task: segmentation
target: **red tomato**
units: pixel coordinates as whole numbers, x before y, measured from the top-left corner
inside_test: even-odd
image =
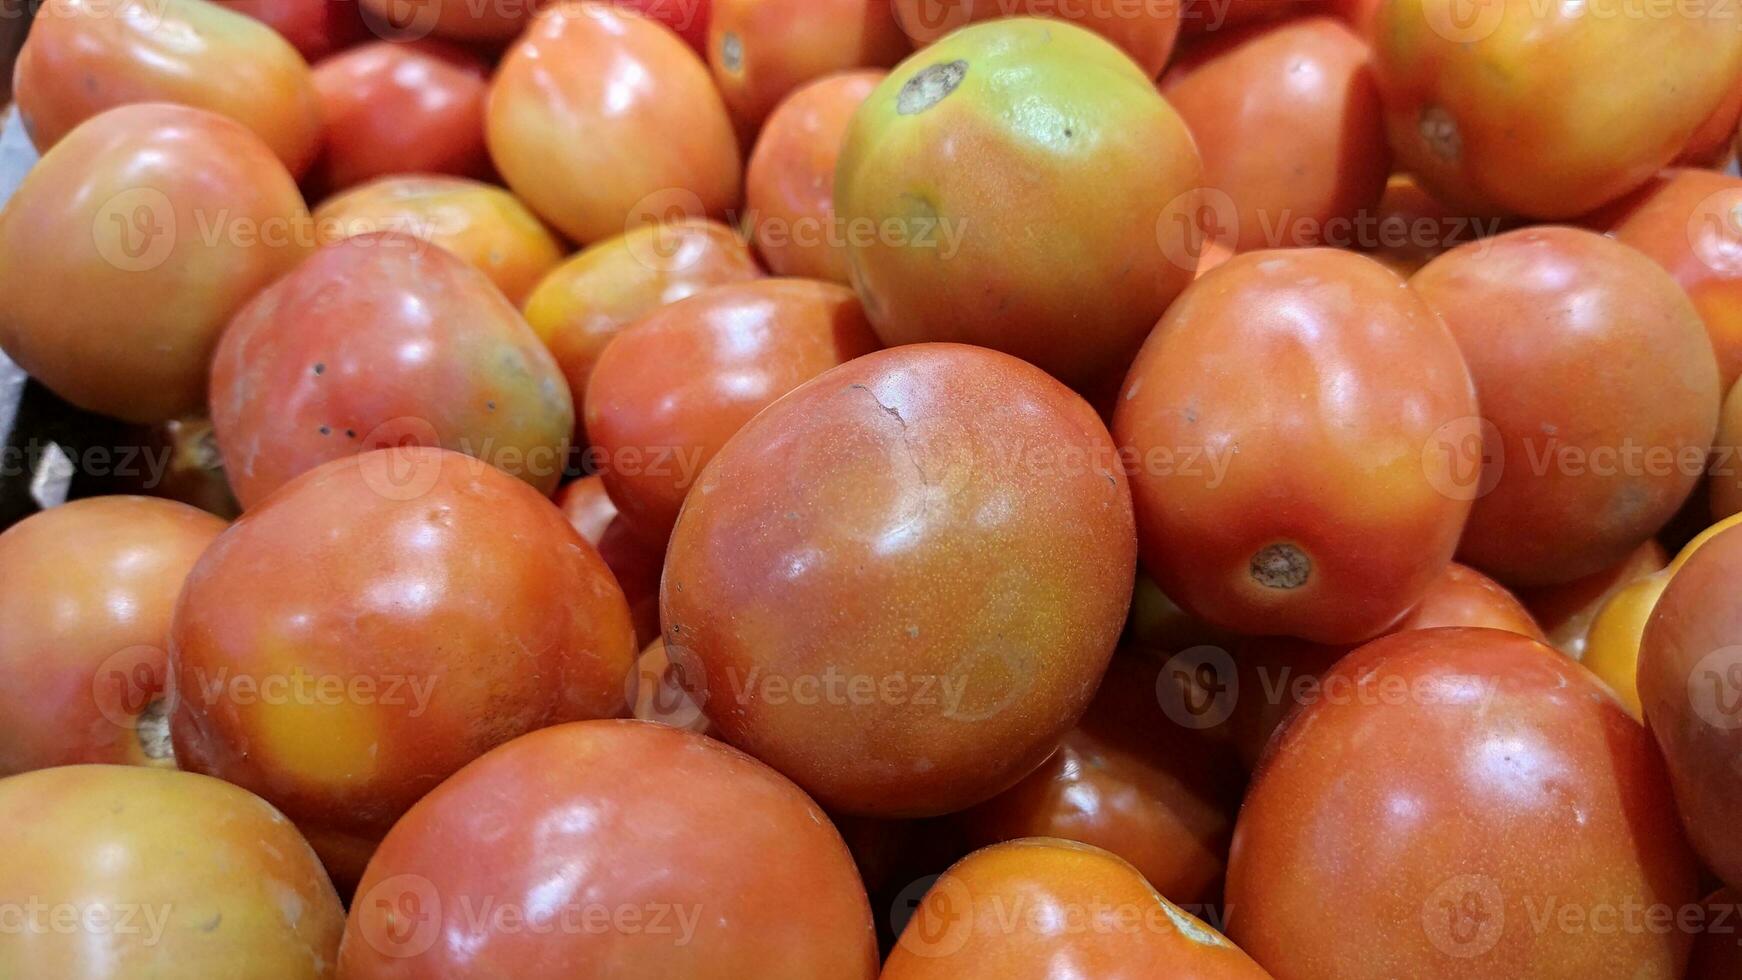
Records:
[[[1162,896],[1129,863],[1100,848],[1057,839],[1031,838],[984,848],[953,866],[930,888],[888,959],[881,980],[995,980],[1013,977],[1093,977],[1097,980],[1269,980],[1269,975],[1217,931]]]
[[[1639,651],[1638,686],[1646,721],[1668,762],[1684,827],[1708,867],[1733,888],[1742,883],[1742,839],[1736,835],[1736,814],[1742,811],[1742,776],[1735,763],[1742,751],[1742,604],[1736,601],[1736,585],[1742,570],[1742,530],[1731,527],[1705,543],[1674,574],[1651,613]]]
[[[1181,9],[1180,16],[1182,27],[1181,34],[1188,38],[1225,31],[1251,24],[1281,18],[1299,9],[1301,0],[1179,0]]]
[[[596,548],[624,592],[629,605],[639,646],[645,647],[659,639],[660,631],[658,603],[659,583],[664,557],[663,542],[651,545],[631,528],[607,493],[602,477],[590,476],[570,483],[557,493],[556,502],[581,536]]]
[[[714,0],[612,0],[616,5],[662,23],[677,33],[701,56],[706,57],[709,27]]]
[[[179,503],[142,497],[115,496],[74,501],[17,522],[0,539],[0,670],[7,682],[0,686],[0,776],[74,762],[174,766],[162,718],[171,615],[183,581],[204,549],[225,527],[224,521]]]
[[[1159,685],[1168,681],[1158,657],[1127,651],[1115,656],[1095,699],[1078,725],[1066,734],[1058,751],[1039,769],[1012,788],[957,817],[975,847],[1030,837],[1055,837],[1101,847],[1131,863],[1156,890],[1170,900],[1200,910],[1219,898],[1234,819],[1244,787],[1243,774],[1229,752],[1192,726],[1193,718],[1165,708],[1174,705],[1158,697]]]
[[[444,174],[482,178],[490,175],[491,167],[484,139],[484,113],[490,66],[481,56],[465,48],[435,40],[395,42],[379,41],[350,50],[314,65],[313,76],[325,126],[325,147],[310,181],[326,191],[341,190],[380,176],[413,173]]]
[[[1148,78],[1113,45],[1088,30],[1057,21],[1019,18],[990,21],[963,29],[904,62],[874,91],[855,116],[839,163],[835,202],[848,244],[849,269],[873,324],[887,345],[946,340],[991,347],[1032,362],[1078,390],[1095,392],[1122,374],[1156,320],[1196,272],[1202,235],[1196,221],[1201,163],[1187,128]]]
[[[113,109],[83,124],[49,151],[25,178],[0,217],[0,348],[39,381],[82,408],[141,423],[161,421],[203,409],[210,355],[226,322],[254,293],[291,268],[313,247],[310,219],[294,181],[264,143],[243,127],[221,116],[186,107],[152,104]]]
[[[652,313],[620,334],[603,352],[588,384],[584,422],[604,482],[628,521],[649,541],[665,542],[700,471],[744,424],[781,396],[827,370],[879,348],[856,295],[844,286],[803,280],[772,279],[717,287]]]
[[[538,213],[573,240],[585,244],[677,216],[719,216],[739,205],[743,172],[737,141],[720,96],[702,62],[677,37],[649,20],[595,3],[558,5],[540,16],[504,58],[491,85],[486,119],[487,141],[493,160],[510,187]]]
[[[1525,591],[1521,597],[1547,634],[1548,642],[1575,659],[1582,659],[1586,650],[1589,631],[1599,612],[1611,598],[1639,579],[1664,569],[1669,563],[1669,554],[1657,540],[1647,540],[1620,562],[1566,584]]]
[[[769,117],[748,163],[746,197],[751,228],[758,252],[776,275],[805,277],[849,283],[844,235],[833,206],[836,167],[852,116],[886,74],[879,71],[861,71],[828,76],[797,89]]]
[[[0,780],[0,824],[7,828],[8,845],[0,855],[0,893],[9,896],[7,940],[0,944],[0,975],[22,978],[169,977],[273,977],[308,980],[330,977],[345,921],[344,908],[308,844],[278,811],[246,792],[224,782],[191,773],[90,764],[43,770]]]
[[[357,0],[215,0],[220,4],[264,22],[279,32],[311,63],[371,37]]]
[[[1521,601],[1501,584],[1472,569],[1454,562],[1448,565],[1443,573],[1429,588],[1422,601],[1398,626],[1396,631],[1455,626],[1493,628],[1515,633],[1540,641],[1547,641],[1543,631]]]
[[[391,232],[351,238],[322,250],[246,305],[222,337],[212,370],[211,414],[232,487],[243,507],[253,507],[295,477],[328,461],[393,445],[440,446],[480,458],[518,477],[546,496],[557,489],[567,462],[567,440],[574,423],[574,408],[557,364],[511,305],[477,271],[443,250]]]
[[[483,272],[517,308],[531,291],[564,258],[566,247],[521,201],[500,187],[462,178],[439,176],[401,176],[376,180],[326,200],[314,213],[317,241],[323,245],[374,231],[397,231],[445,249]]]
[[[1649,14],[1590,15],[1584,4],[1543,5],[1530,0],[1490,0],[1472,8],[1459,8],[1460,0],[1395,0],[1381,6],[1374,32],[1376,69],[1399,167],[1417,176],[1435,196],[1459,208],[1514,212],[1540,219],[1566,219],[1587,213],[1637,188],[1677,155],[1733,89],[1742,70],[1742,33],[1725,10],[1712,4]]]
[[[684,220],[665,225],[649,225],[587,247],[548,275],[527,298],[524,308],[525,317],[561,364],[576,405],[583,405],[592,370],[607,345],[623,328],[660,308],[713,286],[751,281],[763,275],[745,242],[730,228],[712,221]],[[577,433],[577,442],[584,441],[584,433]]]
[[[1355,217],[1378,202],[1385,188],[1390,163],[1379,96],[1373,80],[1369,48],[1349,28],[1327,16],[1313,16],[1222,36],[1191,49],[1165,76],[1160,89],[1186,122],[1204,159],[1204,180],[1219,224],[1211,233],[1242,251],[1265,248],[1355,244]]]
[[[718,742],[684,731],[638,721],[595,721],[556,727],[522,737],[466,767],[415,806],[385,839],[360,887],[339,956],[339,974],[354,980],[416,976],[562,977],[583,980],[629,977],[682,977],[688,980],[869,980],[877,976],[877,954],[866,896],[844,842],[827,817],[799,789],[761,763]]]
[[[80,123],[110,108],[133,103],[171,102],[208,110],[241,122],[262,139],[293,174],[301,175],[318,153],[321,140],[321,108],[307,63],[279,34],[254,19],[201,0],[157,0],[117,4],[103,0],[46,0],[19,55],[14,81],[19,110],[38,150],[47,151]]]
[[[973,22],[1012,16],[1050,17],[1075,23],[1104,36],[1130,56],[1149,77],[1156,77],[1167,63],[1180,30],[1181,6],[1178,0],[1145,0],[1139,4],[1059,3],[1048,0],[893,0],[897,21],[915,44],[924,47]]]
[[[1742,975],[1742,926],[1737,923],[1742,911],[1742,898],[1735,889],[1725,888],[1707,897],[1703,907],[1702,923],[1704,927],[1696,938],[1691,962],[1685,980],[1729,980]]]
[[[342,887],[355,882],[376,842],[410,805],[470,760],[519,734],[558,722],[618,715],[626,706],[628,677],[636,652],[628,608],[608,569],[556,508],[524,484],[466,456],[414,447],[348,457],[310,471],[243,516],[209,548],[188,579],[172,628],[171,729],[179,764],[256,790],[298,822]]]
[[[1603,977],[1676,980],[1688,960],[1689,935],[1648,925],[1697,898],[1697,867],[1667,802],[1668,781],[1648,735],[1584,668],[1535,641],[1493,629],[1411,631],[1376,641],[1344,659],[1324,677],[1326,696],[1304,709],[1280,732],[1254,779],[1236,829],[1228,879],[1231,937],[1261,963],[1290,980],[1393,978],[1496,980]]]
[[[867,355],[823,374],[776,402],[739,431],[706,469],[685,506],[670,545],[662,590],[662,617],[668,649],[694,656],[707,673],[705,709],[724,737],[780,769],[837,812],[916,817],[961,809],[1007,788],[1043,762],[1084,710],[1115,645],[1129,602],[1136,553],[1127,484],[1106,431],[1085,402],[1031,366],[1008,356],[960,345],[915,345]]]
[[[809,82],[832,73],[861,68],[888,68],[907,55],[911,47],[897,24],[889,0],[714,0],[707,55],[713,76],[742,135],[751,136],[788,93]]]
[[[1391,628],[1420,601],[1451,558],[1470,506],[1428,448],[1439,430],[1477,412],[1469,375],[1451,335],[1396,275],[1366,257],[1325,248],[1257,252],[1237,257],[1197,281],[1169,310],[1133,364],[1115,414],[1114,430],[1133,480],[1145,565],[1167,596],[1212,625],[1246,633],[1290,635],[1325,643],[1359,642]]]
[[[1413,277],[1410,284],[1452,328],[1476,381],[1482,416],[1443,432],[1437,446],[1447,465],[1468,471],[1474,508],[1458,554],[1462,560],[1514,586],[1540,586],[1570,582],[1621,560],[1670,520],[1700,478],[1718,421],[1718,369],[1697,313],[1675,281],[1639,252],[1596,234],[1568,227],[1526,228],[1463,246],[1436,259]]]
[[[553,0],[361,0],[363,18],[377,35],[392,40],[418,39],[431,35],[469,42],[498,43],[512,40],[523,31],[541,9],[553,5]]]
[[[1696,131],[1673,163],[1678,166],[1721,168],[1734,157],[1733,141],[1742,117],[1742,78],[1739,78],[1723,101]]]

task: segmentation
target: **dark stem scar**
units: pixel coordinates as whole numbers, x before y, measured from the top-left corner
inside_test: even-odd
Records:
[[[935,64],[922,70],[903,85],[897,96],[897,110],[900,115],[915,115],[932,107],[951,94],[964,81],[969,65],[964,59],[950,62]]]
[[[1279,542],[1261,548],[1251,557],[1249,569],[1251,577],[1260,585],[1270,589],[1289,590],[1301,587],[1309,581],[1312,571],[1312,562],[1305,552],[1294,544]]]

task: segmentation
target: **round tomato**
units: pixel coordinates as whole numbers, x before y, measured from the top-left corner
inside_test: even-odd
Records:
[[[1158,75],[1168,62],[1180,30],[1181,4],[1176,0],[1151,0],[1113,5],[1094,3],[1062,4],[1045,0],[893,0],[897,21],[917,46],[929,45],[972,22],[1011,16],[1050,17],[1072,22],[1100,34],[1122,49],[1151,79]]]
[[[965,28],[905,61],[876,89],[853,119],[837,171],[836,206],[848,245],[849,272],[881,337],[889,346],[925,341],[955,341],[991,347],[1028,360],[1081,391],[1115,383],[1167,305],[1191,279],[1199,261],[1197,195],[1202,163],[1184,124],[1143,73],[1104,38],[1068,23],[1019,17]]]
[[[1160,91],[1185,120],[1203,157],[1205,182],[1218,225],[1209,231],[1241,252],[1261,248],[1354,245],[1355,217],[1378,202],[1385,189],[1390,161],[1368,45],[1334,18],[1313,16],[1218,37],[1191,49],[1164,77]]]
[[[257,20],[202,0],[156,0],[115,4],[104,0],[47,0],[34,22],[16,65],[14,84],[19,110],[37,148],[45,152],[80,123],[110,108],[133,103],[170,102],[209,110],[240,122],[261,138],[293,174],[300,175],[318,154],[322,136],[321,108],[307,63],[283,37]]]
[[[78,407],[142,423],[162,421],[203,409],[211,353],[226,322],[252,295],[295,265],[313,247],[310,219],[295,183],[271,151],[243,126],[216,114],[178,106],[154,104],[120,107],[91,119],[56,144],[32,169],[0,215],[0,348],[32,376]]]
[[[115,496],[75,501],[28,517],[0,535],[0,668],[7,682],[0,686],[0,776],[75,762],[174,766],[164,725],[163,702],[171,616],[183,581],[204,549],[226,527],[224,521],[179,503],[142,497]]]
[[[1131,368],[1114,416],[1114,430],[1133,480],[1145,566],[1167,595],[1210,624],[1246,633],[1289,635],[1324,643],[1360,642],[1390,628],[1415,606],[1451,559],[1470,504],[1429,446],[1442,431],[1477,412],[1469,374],[1450,334],[1395,274],[1366,257],[1326,248],[1254,252],[1234,258],[1192,285],[1168,311]]]
[[[704,63],[670,31],[649,20],[598,3],[560,4],[541,15],[502,60],[491,86],[486,116],[486,138],[494,163],[515,193],[568,237],[584,245],[680,214],[721,216],[741,201],[742,164],[732,125]]]
[[[640,721],[592,721],[554,727],[519,738],[466,767],[411,809],[386,838],[362,881],[339,955],[339,975],[358,980],[419,976],[561,977],[583,980],[629,977],[682,977],[688,980],[871,980],[877,976],[877,953],[867,899],[846,846],[826,815],[798,788],[759,762],[718,742],[686,731]]]
[[[668,650],[693,656],[707,674],[705,709],[724,737],[775,766],[838,812],[917,817],[961,809],[1007,788],[1042,763],[1084,710],[1116,643],[1130,598],[1136,556],[1129,490],[1107,433],[1087,403],[1028,364],[984,349],[955,345],[915,345],[867,355],[819,376],[768,407],[734,436],[701,474],[671,538],[662,590],[662,618]]]
[[[743,135],[753,134],[774,109],[794,89],[829,74],[861,68],[888,68],[911,50],[894,17],[889,0],[714,0],[709,30],[708,59],[715,81]]]
[[[1675,980],[1686,965],[1691,936],[1648,924],[1698,898],[1698,869],[1667,799],[1668,780],[1649,736],[1580,665],[1528,638],[1485,628],[1410,631],[1373,642],[1341,661],[1323,679],[1326,696],[1297,713],[1276,738],[1257,773],[1237,824],[1228,878],[1231,936],[1259,962],[1292,980],[1444,977],[1504,980],[1623,976]]]
[[[1395,0],[1381,5],[1375,30],[1375,64],[1399,167],[1417,176],[1432,193],[1454,206],[1513,212],[1540,219],[1565,219],[1584,214],[1633,191],[1675,158],[1732,89],[1742,68],[1742,33],[1720,7],[1708,5],[1646,15],[1599,14],[1580,4],[1542,6],[1529,0],[1494,0],[1461,10],[1459,0]]]
[[[1662,544],[1654,540],[1647,540],[1620,562],[1569,583],[1526,591],[1522,598],[1547,635],[1548,642],[1572,658],[1583,660],[1592,623],[1605,603],[1635,581],[1663,569],[1669,563],[1669,556]]]
[[[831,75],[795,90],[768,119],[748,163],[746,197],[752,233],[758,251],[774,274],[849,282],[844,237],[834,209],[835,171],[852,115],[885,76],[883,72],[863,71]]]
[[[660,635],[658,602],[659,584],[664,555],[663,542],[651,545],[623,519],[606,491],[603,478],[595,475],[571,482],[557,494],[556,502],[575,528],[598,552],[625,593],[634,623],[638,646],[644,647],[658,640]]]
[[[1719,396],[1717,364],[1698,314],[1675,280],[1639,252],[1597,234],[1568,227],[1526,228],[1462,246],[1433,261],[1410,280],[1413,287],[1452,329],[1475,378],[1482,414],[1442,441],[1448,464],[1479,472],[1472,488],[1476,501],[1458,554],[1462,560],[1514,586],[1537,586],[1567,583],[1620,561],[1668,522],[1700,479],[1716,428]]]
[[[322,250],[257,296],[237,315],[220,342],[212,369],[211,414],[232,487],[243,507],[253,507],[298,475],[330,460],[397,445],[440,446],[486,460],[548,496],[557,489],[567,462],[567,440],[574,426],[574,408],[559,368],[524,321],[480,273],[445,251],[405,236],[386,232],[347,239]]]
[[[512,304],[519,306],[534,287],[562,260],[567,249],[518,198],[497,186],[462,178],[440,176],[401,176],[373,181],[327,200],[314,213],[317,242],[323,245],[375,231],[396,231],[440,247],[481,270]]]
[[[742,426],[781,396],[821,373],[879,348],[856,296],[844,286],[805,280],[770,279],[718,287],[655,311],[620,334],[601,354],[586,391],[585,424],[596,463],[612,498],[628,520],[649,541],[665,542],[700,471]]]
[[[6,826],[8,846],[0,854],[0,893],[8,896],[6,941],[0,944],[0,974],[10,977],[100,978],[121,977],[272,977],[287,980],[323,980],[330,977],[346,917],[339,899],[308,844],[278,811],[238,787],[194,773],[86,764],[43,770],[0,780],[0,825]]]
[[[607,567],[554,506],[524,484],[476,460],[440,449],[390,449],[339,460],[306,473],[240,519],[211,546],[190,574],[172,626],[171,731],[179,764],[257,791],[297,821],[342,887],[355,882],[376,842],[411,804],[470,760],[521,733],[558,722],[618,715],[624,708],[636,648],[628,608]]]
[[[325,146],[310,182],[326,191],[341,190],[384,175],[417,173],[486,178],[492,171],[484,139],[484,111],[490,66],[480,55],[457,45],[428,39],[402,42],[379,41],[352,49],[314,65],[313,76],[325,125]]]

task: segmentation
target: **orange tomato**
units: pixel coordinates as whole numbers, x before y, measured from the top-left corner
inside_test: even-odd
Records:
[[[903,30],[921,48],[969,24],[994,18],[1020,16],[1051,17],[1074,23],[1096,32],[1123,49],[1151,79],[1158,75],[1168,62],[1181,28],[1181,5],[1180,0],[1146,0],[1138,4],[1060,3],[1043,0],[893,0],[896,16]]]
[[[551,4],[552,0],[383,0],[360,0],[364,19],[375,33],[390,40],[415,40],[431,34],[466,42],[501,43],[512,39],[523,31],[539,10]]]
[[[777,105],[798,87],[832,73],[862,68],[888,68],[911,50],[891,11],[890,0],[714,0],[709,30],[708,61],[716,83],[743,136],[753,135]]]

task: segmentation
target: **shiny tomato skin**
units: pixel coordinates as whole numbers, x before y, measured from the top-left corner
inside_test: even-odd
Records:
[[[777,399],[820,374],[880,347],[856,295],[844,286],[807,280],[768,279],[719,287],[655,311],[628,328],[606,347],[591,375],[584,409],[585,425],[604,483],[626,518],[648,541],[666,541],[698,474],[743,425]]]
[[[971,23],[1005,16],[1057,17],[1096,32],[1120,48],[1151,78],[1157,77],[1168,63],[1180,31],[1181,5],[1175,2],[1149,3],[1113,7],[1103,4],[1061,4],[1036,0],[893,0],[896,17],[903,30],[921,48]]]
[[[459,177],[418,175],[383,178],[355,187],[322,203],[314,212],[317,243],[324,245],[374,231],[397,231],[430,243],[458,256],[485,274],[517,308],[531,291],[563,259],[567,248],[521,201],[499,186]]]
[[[1564,220],[1582,215],[1632,191],[1673,160],[1729,92],[1742,67],[1742,34],[1718,7],[1681,8],[1648,16],[1588,16],[1584,5],[1539,6],[1528,0],[1494,0],[1478,9],[1458,9],[1456,0],[1398,0],[1381,5],[1374,31],[1376,68],[1398,166],[1416,175],[1435,196],[1455,206],[1516,213],[1542,220]]]
[[[1626,908],[1677,910],[1698,897],[1698,870],[1667,800],[1668,780],[1648,735],[1582,667],[1540,643],[1509,633],[1481,628],[1411,631],[1374,641],[1343,660],[1325,676],[1327,696],[1294,716],[1272,744],[1255,777],[1236,828],[1228,885],[1231,938],[1280,976],[1295,980],[1413,977],[1512,980],[1621,976],[1675,980],[1686,965],[1691,937],[1679,930],[1612,926]],[[1581,909],[1583,928],[1565,927],[1561,906]]]
[[[387,39],[415,39],[431,35],[463,42],[497,45],[510,41],[522,33],[540,10],[554,4],[556,0],[494,0],[484,3],[473,0],[359,0],[364,18],[372,31]]]
[[[358,0],[215,0],[221,5],[266,23],[293,45],[311,64],[329,55],[372,37],[362,14]]]
[[[670,544],[662,589],[662,621],[669,650],[689,652],[707,673],[705,709],[724,737],[784,772],[835,812],[872,816],[925,816],[958,810],[1001,792],[1044,761],[1084,710],[1117,641],[1133,587],[1135,547],[1127,484],[1106,431],[1087,403],[1028,364],[995,352],[959,345],[916,345],[870,354],[824,373],[775,403],[740,430],[706,469],[686,504]]]
[[[624,520],[606,491],[603,478],[595,475],[571,482],[558,492],[555,502],[576,529],[598,552],[623,590],[630,609],[638,645],[644,648],[660,638],[658,595],[664,555],[664,542],[650,543]]]
[[[561,725],[521,737],[468,766],[421,801],[388,835],[363,880],[339,955],[339,973],[354,980],[444,976],[607,978],[680,976],[689,980],[873,980],[878,971],[870,908],[847,848],[828,817],[798,787],[747,755],[700,735],[642,721],[610,720]],[[426,896],[436,900],[416,930],[407,930],[402,910]],[[515,919],[468,915],[467,910],[491,905],[514,910]]]
[[[62,140],[30,171],[0,216],[0,348],[35,378],[78,407],[140,423],[160,422],[203,409],[211,353],[229,317],[259,290],[295,265],[313,247],[309,217],[294,181],[266,146],[241,125],[210,112],[165,104],[123,106],[91,119]],[[214,228],[219,234],[210,240],[200,230]]]
[[[179,764],[248,787],[281,808],[304,830],[341,887],[354,883],[375,843],[411,804],[474,757],[527,731],[559,722],[618,715],[625,709],[627,680],[636,652],[629,610],[607,567],[554,506],[524,484],[476,460],[441,449],[388,449],[334,461],[300,476],[241,518],[211,546],[189,577],[171,629],[171,729]]]
[[[464,47],[433,39],[413,41],[375,41],[338,54],[313,65],[313,82],[320,99],[325,135],[324,148],[310,181],[326,192],[342,190],[375,178],[396,174],[442,174],[478,178],[489,177],[491,166],[484,138],[484,111],[491,65],[482,56]]]
[[[1697,313],[1676,282],[1640,252],[1597,234],[1570,227],[1544,226],[1523,229],[1462,246],[1438,258],[1412,277],[1411,285],[1451,328],[1475,378],[1483,418],[1448,449],[1458,463],[1482,468],[1471,518],[1459,551],[1459,559],[1512,586],[1544,586],[1568,582],[1618,562],[1667,523],[1699,480],[1718,423],[1718,364]]]
[[[1131,864],[1100,848],[1059,839],[1031,838],[986,847],[967,856],[939,877],[916,909],[885,965],[881,980],[994,980],[1012,977],[1094,977],[1098,980],[1137,980],[1164,976],[1173,980],[1269,980],[1269,974],[1221,934],[1158,893]]]
[[[207,545],[224,529],[226,522],[182,504],[144,497],[116,496],[81,499],[33,515],[0,533],[0,668],[7,680],[0,688],[0,776],[77,762],[175,766],[159,723],[167,668],[170,619],[183,581]]]
[[[38,151],[46,151],[82,122],[110,108],[133,103],[168,102],[209,110],[239,121],[260,137],[294,175],[302,175],[318,153],[322,139],[320,105],[307,63],[284,38],[255,19],[200,0],[154,0],[150,3],[111,4],[98,0],[47,0],[28,36],[15,70],[15,88],[21,115]]]
[[[1112,426],[1131,468],[1145,566],[1163,590],[1188,611],[1215,626],[1246,633],[1288,635],[1325,643],[1353,643],[1384,632],[1415,607],[1450,559],[1469,508],[1427,448],[1442,428],[1477,412],[1469,374],[1450,334],[1396,274],[1362,255],[1330,249],[1288,249],[1239,255],[1190,286],[1162,320],[1130,369]]]
[[[1694,845],[1709,868],[1733,888],[1742,882],[1742,851],[1735,829],[1735,816],[1742,807],[1742,778],[1735,767],[1742,745],[1742,725],[1737,708],[1741,683],[1742,607],[1736,600],[1737,577],[1742,571],[1742,531],[1732,527],[1711,538],[1674,573],[1650,614],[1639,652],[1638,685],[1645,718],[1667,760],[1683,822]]]
[[[749,160],[746,173],[746,207],[752,219],[752,234],[758,253],[774,274],[849,283],[845,245],[833,206],[836,167],[853,114],[886,74],[879,71],[854,71],[827,76],[796,89],[768,118]]]
[[[737,137],[705,66],[672,32],[649,20],[599,3],[557,5],[539,16],[504,57],[492,82],[486,113],[486,139],[493,161],[509,187],[542,217],[574,241],[585,245],[679,213],[694,217],[722,216],[741,201],[742,166]]]
[[[293,478],[331,460],[397,445],[439,446],[484,458],[548,497],[560,483],[575,412],[559,368],[518,313],[478,271],[441,249],[394,232],[351,237],[324,249],[255,297],[231,322],[214,357],[210,407],[219,445],[233,489],[244,508],[254,507]]]
[[[331,977],[346,917],[339,898],[308,844],[285,817],[262,800],[226,782],[193,773],[108,765],[80,765],[41,770],[0,780],[0,819],[7,828],[8,845],[0,855],[0,893],[15,897],[6,943],[0,944],[0,975],[86,980],[122,977],[252,977],[279,980],[324,980]]]
[[[754,134],[780,102],[798,87],[829,74],[857,69],[891,67],[909,53],[911,47],[895,20],[889,0],[714,0],[709,30],[707,58],[716,83],[742,135]]]
[[[851,278],[885,344],[956,342],[990,347],[1032,362],[1079,391],[1094,392],[1116,383],[1156,320],[1196,272],[1201,234],[1197,221],[1201,160],[1184,124],[1143,73],[1112,44],[1086,29],[1061,21],[1014,17],[971,25],[914,55],[895,69],[856,113],[838,166],[835,204],[845,225]]]
[[[1232,218],[1233,227],[1217,227],[1211,234],[1227,238],[1240,252],[1261,248],[1341,245],[1339,223],[1351,223],[1362,210],[1374,206],[1384,192],[1391,163],[1368,44],[1337,20],[1320,14],[1221,35],[1188,51],[1164,76],[1160,91],[1185,120],[1204,159],[1204,182]]]
[[[1662,570],[1669,562],[1669,554],[1657,540],[1647,540],[1620,562],[1569,583],[1521,592],[1521,597],[1547,635],[1547,642],[1577,661],[1584,658],[1592,623],[1609,600],[1637,580]]]
[[[560,363],[577,406],[583,406],[591,373],[608,343],[627,326],[662,307],[684,299],[710,287],[755,280],[763,274],[745,242],[734,230],[711,220],[682,220],[669,224],[645,226],[588,247],[559,265],[536,286],[524,303],[524,316]]]
[[[1519,598],[1501,584],[1469,567],[1452,562],[1429,588],[1422,601],[1398,626],[1396,631],[1454,626],[1500,629],[1546,642],[1546,636]]]

